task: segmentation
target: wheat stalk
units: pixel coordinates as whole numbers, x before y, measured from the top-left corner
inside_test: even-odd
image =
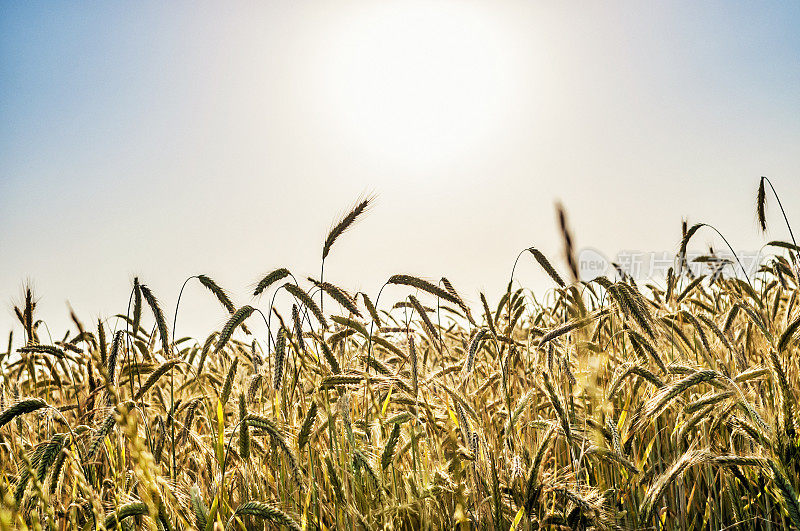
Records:
[[[323,247],[322,256],[323,262],[328,255],[333,245],[338,238],[350,228],[354,225],[358,218],[367,211],[374,200],[373,195],[368,197],[360,198],[347,214],[342,217],[330,230],[326,237]]]
[[[146,285],[140,284],[139,286],[142,296],[145,300],[150,308],[155,318],[162,344],[162,350],[165,357],[171,357],[171,352],[169,334],[165,317],[158,301],[150,289]]]
[[[258,296],[273,284],[291,275],[290,271],[285,268],[278,268],[266,274],[257,284],[253,294],[254,296]]]
[[[300,525],[291,517],[279,509],[264,503],[253,501],[248,501],[237,507],[229,519],[226,526],[226,530],[233,529],[233,526],[238,516],[253,516],[281,526],[285,526],[294,531],[301,531]]]

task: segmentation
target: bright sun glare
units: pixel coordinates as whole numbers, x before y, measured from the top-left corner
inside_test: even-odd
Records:
[[[343,135],[363,154],[379,158],[403,167],[424,170],[451,163],[469,153],[485,147],[508,120],[513,99],[513,53],[499,24],[478,7],[463,3],[437,2],[377,3],[336,18],[331,24],[323,42],[324,50],[321,85],[334,134]]]

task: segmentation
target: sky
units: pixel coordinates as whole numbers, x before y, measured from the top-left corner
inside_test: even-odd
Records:
[[[86,323],[125,312],[134,275],[150,286],[172,318],[179,289],[186,277],[204,272],[230,291],[237,304],[269,302],[251,298],[252,284],[275,267],[288,266],[298,278],[318,276],[322,245],[330,225],[363,193],[378,197],[368,215],[335,244],[326,263],[326,279],[349,290],[375,294],[390,274],[407,273],[431,279],[447,276],[468,301],[476,302],[481,289],[496,302],[519,250],[536,245],[566,272],[554,211],[557,200],[566,208],[576,244],[612,257],[623,251],[675,252],[682,218],[715,225],[739,252],[758,250],[766,240],[787,238],[775,207],[770,209],[770,231],[765,237],[756,230],[754,201],[760,175],[773,181],[791,220],[800,220],[800,4],[796,2],[672,2],[356,1],[320,2],[2,2],[0,14],[0,330],[19,329],[12,312],[27,281],[34,285],[39,313],[56,339],[68,326],[68,303]],[[206,335],[225,321],[225,315],[196,283],[184,294],[177,334]],[[516,274],[521,283],[542,294],[551,284],[531,260],[522,260]],[[720,245],[710,232],[700,232],[694,246]]]

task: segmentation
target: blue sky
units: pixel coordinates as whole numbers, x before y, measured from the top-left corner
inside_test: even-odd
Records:
[[[753,204],[759,175],[771,176],[792,219],[800,219],[800,4],[793,2],[583,2],[579,3],[487,2],[352,2],[324,3],[4,2],[0,12],[0,330],[13,326],[11,307],[26,280],[32,281],[41,299],[42,316],[60,333],[67,324],[67,300],[88,320],[113,315],[124,307],[132,277],[139,274],[171,308],[185,276],[206,272],[230,289],[239,303],[249,301],[248,286],[266,271],[285,264],[301,275],[316,274],[322,242],[331,222],[363,191],[374,191],[380,199],[367,219],[338,243],[329,263],[329,278],[347,288],[375,291],[390,274],[402,272],[435,278],[445,274],[473,301],[481,288],[497,295],[519,248],[536,244],[561,265],[552,204],[560,199],[567,207],[578,245],[594,247],[611,256],[622,249],[674,250],[682,217],[715,224],[740,249],[752,251],[764,243],[754,224]],[[182,315],[188,331],[202,334],[225,318],[202,294],[192,294]],[[519,269],[523,281],[534,288],[546,287],[546,279],[530,264]],[[775,216],[769,238],[785,238]],[[717,242],[703,235],[697,245]]]

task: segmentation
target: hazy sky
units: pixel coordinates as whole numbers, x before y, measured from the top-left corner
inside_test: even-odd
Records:
[[[180,285],[189,274],[207,273],[231,291],[237,304],[249,302],[250,285],[274,267],[288,266],[299,278],[318,274],[322,243],[330,224],[364,191],[379,197],[369,216],[335,245],[326,266],[328,279],[348,289],[375,292],[392,273],[410,273],[435,279],[445,274],[473,302],[482,288],[495,301],[519,249],[536,244],[564,270],[552,206],[559,198],[567,207],[578,247],[592,246],[612,255],[623,249],[676,250],[682,217],[715,224],[738,249],[757,249],[764,241],[755,228],[753,204],[759,175],[771,176],[793,221],[800,224],[800,3],[740,2],[489,2],[50,2],[2,2],[0,15],[0,331],[15,325],[11,307],[30,278],[40,299],[40,314],[59,337],[67,324],[67,300],[86,322],[125,310],[133,275],[151,286],[171,316]],[[186,296],[178,332],[205,335],[226,317],[197,285]],[[549,286],[543,274],[527,261],[519,269],[519,278],[531,287]],[[771,238],[785,238],[773,208]],[[701,232],[696,245],[714,241]]]

